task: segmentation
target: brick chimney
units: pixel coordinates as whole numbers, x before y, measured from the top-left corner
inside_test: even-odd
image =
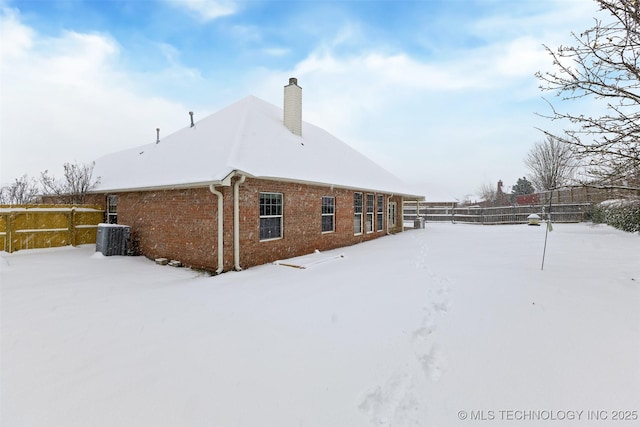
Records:
[[[289,84],[284,87],[284,125],[294,134],[301,136],[302,130],[302,88],[297,85],[297,78],[289,78]]]

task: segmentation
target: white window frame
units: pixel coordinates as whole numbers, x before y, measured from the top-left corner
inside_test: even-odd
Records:
[[[117,215],[118,195],[107,195],[106,206],[106,222],[109,224],[117,224],[117,219],[118,213]]]
[[[272,192],[259,192],[259,208],[260,212],[259,221],[259,239],[261,242],[282,239],[284,232],[283,228],[284,206],[284,198],[282,193]],[[280,206],[279,214],[277,213],[269,212],[268,214],[262,212],[263,205],[262,200],[265,195],[273,196],[274,195],[279,196],[280,202],[279,206]],[[280,234],[279,236],[263,238],[262,234],[263,232],[263,219],[269,220],[274,219],[279,219],[279,228]]]
[[[335,232],[335,197],[331,196],[322,196],[321,203],[321,226],[322,234],[326,234]],[[331,224],[332,226],[331,230],[324,230],[324,219],[327,217],[331,217]],[[325,212],[325,206],[331,206],[331,212]],[[325,200],[329,199],[331,200],[331,205],[325,205]]]
[[[377,195],[376,200],[377,204],[376,205],[376,229],[379,233],[380,232],[384,231],[384,203],[385,197],[382,195]]]
[[[388,224],[389,228],[395,228],[397,225],[397,202],[388,202]]]
[[[375,198],[374,194],[366,193],[366,208],[365,206],[366,213],[366,217],[365,228],[367,234],[374,232],[375,204]]]
[[[354,235],[359,235],[363,234],[364,229],[363,222],[363,210],[364,198],[362,192],[355,192],[354,195],[353,207],[354,209]],[[359,207],[356,201],[357,195],[361,196],[360,197],[360,203]]]

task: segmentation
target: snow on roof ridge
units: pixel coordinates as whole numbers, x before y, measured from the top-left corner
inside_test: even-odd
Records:
[[[235,135],[232,146],[233,146],[226,165],[233,169],[239,169],[234,165],[238,164],[238,160],[237,160],[241,142],[241,137],[247,121],[247,117],[249,114],[249,109],[247,108],[242,111],[242,116],[240,120],[240,125],[236,129]],[[240,103],[244,104],[257,105],[256,101],[263,101],[253,95],[249,95],[228,107],[227,108]]]

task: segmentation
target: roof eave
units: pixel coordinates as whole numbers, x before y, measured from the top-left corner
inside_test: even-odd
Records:
[[[321,186],[323,187],[344,189],[351,191],[358,191],[376,193],[381,193],[390,194],[413,200],[423,201],[425,200],[425,196],[386,189],[361,187],[323,182],[303,180],[298,179],[277,177],[259,176],[253,176],[243,173],[249,177],[253,178],[273,181],[277,181],[309,185]]]
[[[391,194],[413,200],[424,201],[426,196],[386,189],[362,187],[316,181],[303,180],[292,178],[261,176],[257,176],[241,170],[235,169],[230,172],[222,180],[213,180],[179,184],[151,186],[132,188],[122,188],[100,189],[90,191],[89,194],[97,194],[125,192],[160,191],[199,188],[213,186],[229,186],[232,178],[238,175],[244,175],[250,178],[266,180],[318,186],[330,188],[337,188],[352,191],[361,191],[366,192]]]
[[[136,187],[126,187],[100,188],[88,191],[89,194],[117,193],[132,192],[157,191],[175,190],[197,188],[207,187],[211,185],[218,186],[223,184],[223,180],[210,180],[208,181],[202,181],[190,183],[165,185],[150,186]]]

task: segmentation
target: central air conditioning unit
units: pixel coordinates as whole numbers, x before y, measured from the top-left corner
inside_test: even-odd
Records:
[[[96,252],[101,252],[104,256],[121,255],[127,255],[132,227],[118,224],[108,224],[102,223],[98,225],[96,243]]]

